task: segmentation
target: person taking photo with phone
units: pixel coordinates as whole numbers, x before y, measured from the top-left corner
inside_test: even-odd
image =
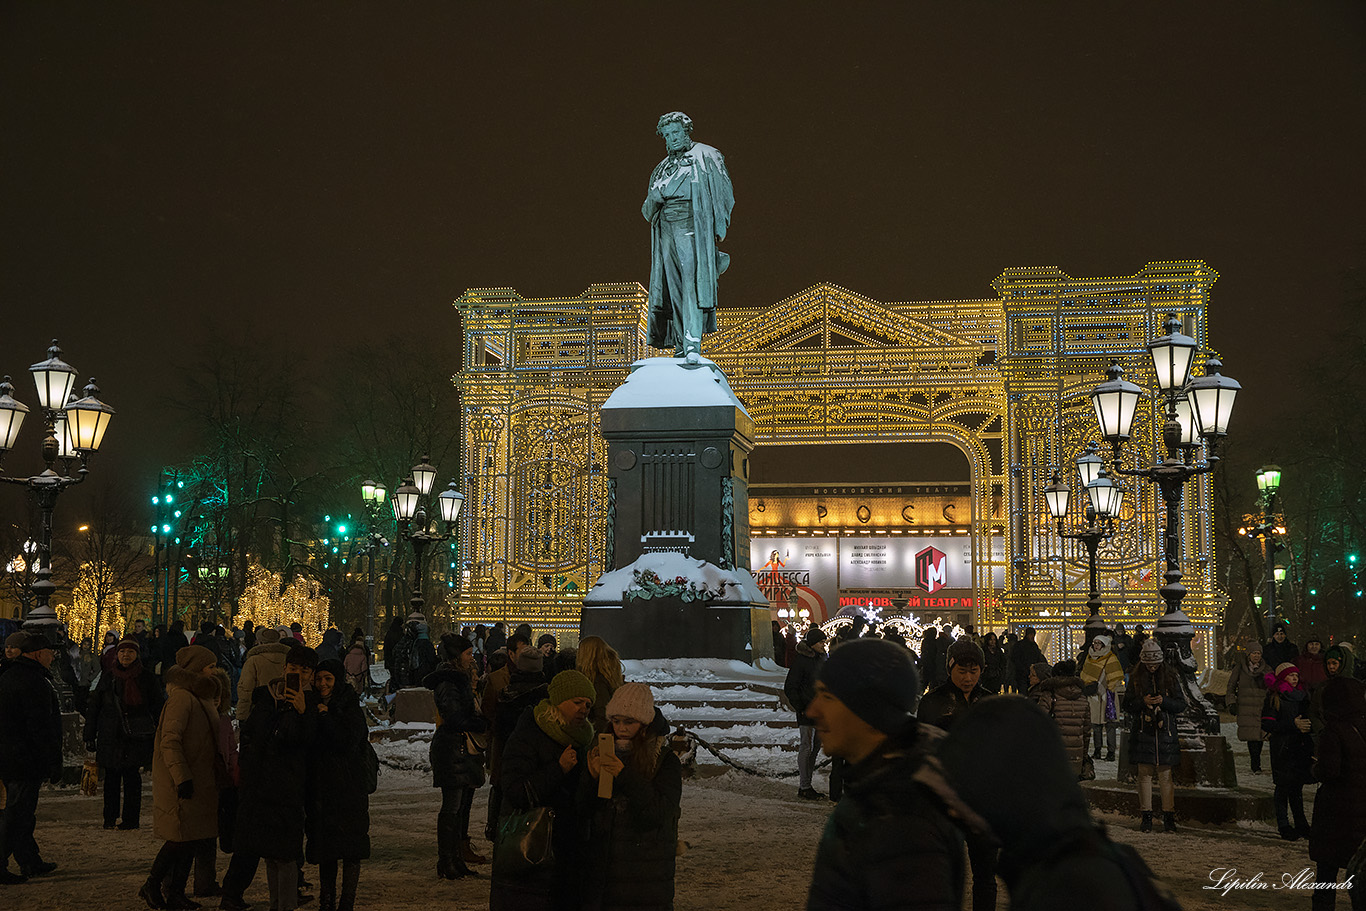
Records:
[[[223,908],[232,909],[244,906],[243,893],[254,877],[258,859],[266,860],[271,909],[291,911],[299,906],[299,867],[304,857],[305,805],[309,752],[315,736],[320,698],[312,686],[318,662],[314,649],[296,643],[286,657],[283,676],[254,689],[251,714],[241,730],[241,780],[234,856],[225,880]]]

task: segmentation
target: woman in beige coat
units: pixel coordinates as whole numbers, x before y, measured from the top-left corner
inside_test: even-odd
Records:
[[[219,761],[217,656],[203,646],[187,646],[176,651],[176,663],[164,673],[167,696],[158,726],[153,757],[154,833],[165,840],[153,863],[148,879],[138,893],[152,909],[197,909],[201,907],[184,894],[194,854],[201,841],[216,838],[218,793],[215,765]],[[161,883],[169,877],[170,885],[164,895]]]
[[[1263,703],[1267,694],[1265,675],[1273,670],[1263,661],[1261,643],[1251,639],[1246,645],[1247,653],[1236,656],[1226,691],[1225,704],[1238,719],[1237,738],[1247,743],[1253,774],[1262,773],[1262,760],[1263,743],[1267,736],[1263,731],[1261,723]]]

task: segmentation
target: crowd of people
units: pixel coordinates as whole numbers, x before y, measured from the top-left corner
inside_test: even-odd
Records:
[[[340,630],[328,629],[315,649],[303,643],[299,626],[253,628],[243,637],[207,626],[169,655],[165,649],[177,626],[158,638],[145,634],[145,624],[106,638],[96,673],[81,691],[85,743],[104,779],[103,822],[107,829],[132,830],[142,827],[142,772],[151,769],[152,829],[161,842],[137,895],[152,909],[198,909],[211,896],[227,911],[249,909],[245,895],[263,865],[271,911],[287,911],[313,899],[305,871],[316,866],[319,911],[351,911],[357,906],[363,862],[370,856],[369,801],[379,775],[362,696],[374,688],[376,711],[410,687],[429,691],[438,722],[429,747],[433,786],[441,793],[435,836],[437,878],[460,879],[490,859],[476,852],[469,834],[474,792],[492,781],[485,835],[493,843],[492,908],[672,908],[682,770],[649,686],[625,681],[618,653],[597,636],[561,651],[553,634],[534,638],[528,625],[506,635],[501,624],[442,635],[433,647],[425,619],[415,616],[395,622],[386,648],[390,681],[377,689],[363,635],[344,646]],[[36,807],[41,784],[62,777],[61,708],[53,668],[58,649],[43,635],[22,631],[9,637],[0,677],[0,731],[0,773],[8,796],[0,836],[7,853],[0,885],[19,885],[57,869],[42,857],[36,837]],[[554,813],[553,853],[530,857],[517,829],[548,810]],[[230,855],[219,883],[219,852]]]
[[[948,886],[962,879],[955,838],[965,843],[976,911],[995,907],[997,875],[1011,887],[1012,907],[1043,907],[1066,900],[1036,869],[1087,867],[1065,857],[1060,844],[1097,858],[1091,869],[1069,869],[1081,885],[1107,864],[1142,873],[1141,864],[1092,831],[1079,782],[1095,778],[1095,759],[1115,760],[1119,725],[1127,726],[1128,760],[1136,772],[1140,833],[1154,830],[1156,782],[1164,832],[1177,831],[1173,771],[1180,763],[1178,720],[1189,706],[1175,666],[1158,641],[1144,633],[1090,629],[1080,654],[1049,665],[1029,628],[1001,640],[968,632],[956,639],[933,628],[924,635],[919,654],[901,643],[887,650],[887,638],[855,621],[830,640],[820,627],[810,627],[784,658],[788,669],[784,691],[799,724],[799,798],[821,800],[811,777],[820,750],[832,756],[830,799],[839,801],[831,824],[848,815],[847,837],[858,840],[880,833],[905,842],[916,863],[948,874],[924,894],[945,897]],[[1262,743],[1268,740],[1278,831],[1287,841],[1308,837],[1319,883],[1333,883],[1344,869],[1360,869],[1366,847],[1366,694],[1349,642],[1326,648],[1314,637],[1299,650],[1280,624],[1265,645],[1248,641],[1234,656],[1225,703],[1249,749],[1253,773],[1261,774]],[[861,783],[889,774],[883,766],[923,780],[943,773],[942,810],[960,824],[953,838],[928,821],[916,831],[902,830],[906,820],[878,822],[886,807],[908,799],[889,785],[856,817]],[[872,889],[890,888],[882,879],[912,858],[903,856],[858,875],[833,868],[824,883],[819,859],[810,907],[867,907],[843,893],[853,881]],[[897,674],[876,684],[880,707],[860,708],[871,697],[855,691],[843,696],[849,655],[858,655],[868,677],[870,661],[882,661]],[[1304,814],[1303,787],[1319,781],[1312,827]],[[878,746],[871,752],[846,746],[850,727]],[[1332,907],[1333,889],[1315,889],[1315,909]],[[837,854],[828,828],[821,854]],[[946,733],[942,747],[915,746]],[[1046,788],[1020,787],[1033,773]],[[1003,739],[1021,749],[997,750]]]
[[[190,643],[134,629],[105,637],[94,676],[71,692],[83,705],[85,745],[103,774],[103,826],[128,831],[142,826],[142,773],[152,771],[152,830],[161,842],[137,895],[152,909],[196,909],[210,895],[227,911],[241,911],[263,861],[271,911],[288,911],[313,898],[305,872],[315,867],[320,911],[350,911],[358,905],[363,862],[370,857],[369,802],[379,775],[363,698],[379,713],[405,690],[426,691],[437,722],[429,749],[433,787],[441,791],[433,841],[437,879],[460,879],[491,863],[491,909],[669,909],[673,902],[683,770],[649,686],[626,680],[618,653],[597,636],[561,650],[554,636],[498,624],[445,633],[434,643],[424,618],[396,619],[384,644],[388,684],[376,688],[365,637],[328,629],[315,649],[304,644],[298,624],[233,633],[206,624]],[[918,652],[897,635],[851,622],[831,637],[813,626],[785,654],[785,694],[799,728],[798,798],[822,801],[814,776],[820,751],[832,758],[829,793],[837,803],[820,840],[807,903],[810,909],[880,907],[910,893],[924,906],[959,907],[970,875],[974,911],[995,908],[998,876],[1016,909],[1055,907],[1082,891],[1108,909],[1149,907],[1160,890],[1136,853],[1111,841],[1091,817],[1080,782],[1095,777],[1095,760],[1115,760],[1117,727],[1126,725],[1128,758],[1136,773],[1141,833],[1155,827],[1154,783],[1164,831],[1176,831],[1173,771],[1181,760],[1177,721],[1188,705],[1175,667],[1156,638],[1091,628],[1078,654],[1050,665],[1030,628],[1005,636],[927,632]],[[1350,645],[1310,639],[1301,651],[1280,625],[1267,643],[1247,642],[1234,654],[1225,702],[1258,773],[1266,740],[1281,836],[1308,837],[1320,884],[1360,867],[1366,830],[1366,693]],[[62,777],[59,647],[35,632],[10,635],[0,673],[0,776],[6,789],[0,885],[19,885],[57,869],[39,848],[35,822],[41,784]],[[476,851],[470,832],[474,793],[490,786],[483,836],[494,845],[491,859]],[[1311,827],[1303,807],[1303,786],[1319,782]],[[1318,889],[1314,907],[1332,907],[1333,890]],[[231,855],[219,883],[219,853]]]

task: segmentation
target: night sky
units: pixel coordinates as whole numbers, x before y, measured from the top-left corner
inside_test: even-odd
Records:
[[[1006,266],[1055,265],[1076,276],[1132,274],[1152,259],[1203,259],[1222,274],[1212,293],[1211,339],[1246,390],[1234,420],[1246,431],[1272,428],[1307,390],[1304,375],[1360,314],[1366,230],[1366,4],[1316,3],[756,3],[124,4],[6,3],[0,11],[0,372],[14,373],[21,401],[36,404],[27,371],[54,334],[81,373],[94,374],[117,412],[100,470],[149,488],[155,467],[187,457],[166,422],[164,388],[213,324],[288,343],[316,364],[364,338],[409,330],[450,340],[450,371],[457,367],[455,298],[469,287],[511,286],[527,296],[575,296],[594,282],[647,281],[649,235],[639,210],[649,172],[664,152],[653,127],[659,114],[680,108],[696,120],[695,137],[725,153],[738,199],[726,248],[734,260],[720,287],[721,306],[770,304],[823,280],[888,301],[991,297],[990,281]],[[6,470],[35,470],[36,430],[30,425]]]

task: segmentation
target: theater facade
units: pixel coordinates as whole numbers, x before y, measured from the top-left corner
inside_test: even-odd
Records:
[[[1145,346],[1173,313],[1202,347],[1194,372],[1203,373],[1210,290],[1218,274],[1200,261],[1152,262],[1131,276],[1074,278],[1053,267],[1009,267],[991,282],[992,298],[884,303],[832,284],[819,284],[773,304],[722,308],[703,353],[720,366],[754,422],[756,444],[748,465],[749,565],[775,608],[805,608],[818,620],[851,605],[992,629],[1035,625],[1059,655],[1080,638],[1088,584],[1085,549],[1058,537],[1042,493],[1057,470],[1082,500],[1074,459],[1097,434],[1089,393],[1115,361],[1139,384],[1151,386],[1152,368]],[[526,299],[511,289],[470,289],[455,302],[463,330],[463,366],[455,379],[463,405],[462,487],[467,499],[459,531],[459,623],[525,622],[574,636],[581,597],[604,569],[609,484],[597,411],[636,359],[663,354],[644,343],[646,291],[635,283],[595,285],[574,298]],[[1117,534],[1100,549],[1100,585],[1106,620],[1150,627],[1160,615],[1160,500],[1152,486],[1129,483]],[[1212,633],[1227,598],[1214,584],[1209,475],[1190,484],[1183,506],[1185,609],[1200,633],[1196,645],[1201,663],[1212,660]],[[1161,443],[1150,402],[1141,401],[1132,446],[1155,461]]]

